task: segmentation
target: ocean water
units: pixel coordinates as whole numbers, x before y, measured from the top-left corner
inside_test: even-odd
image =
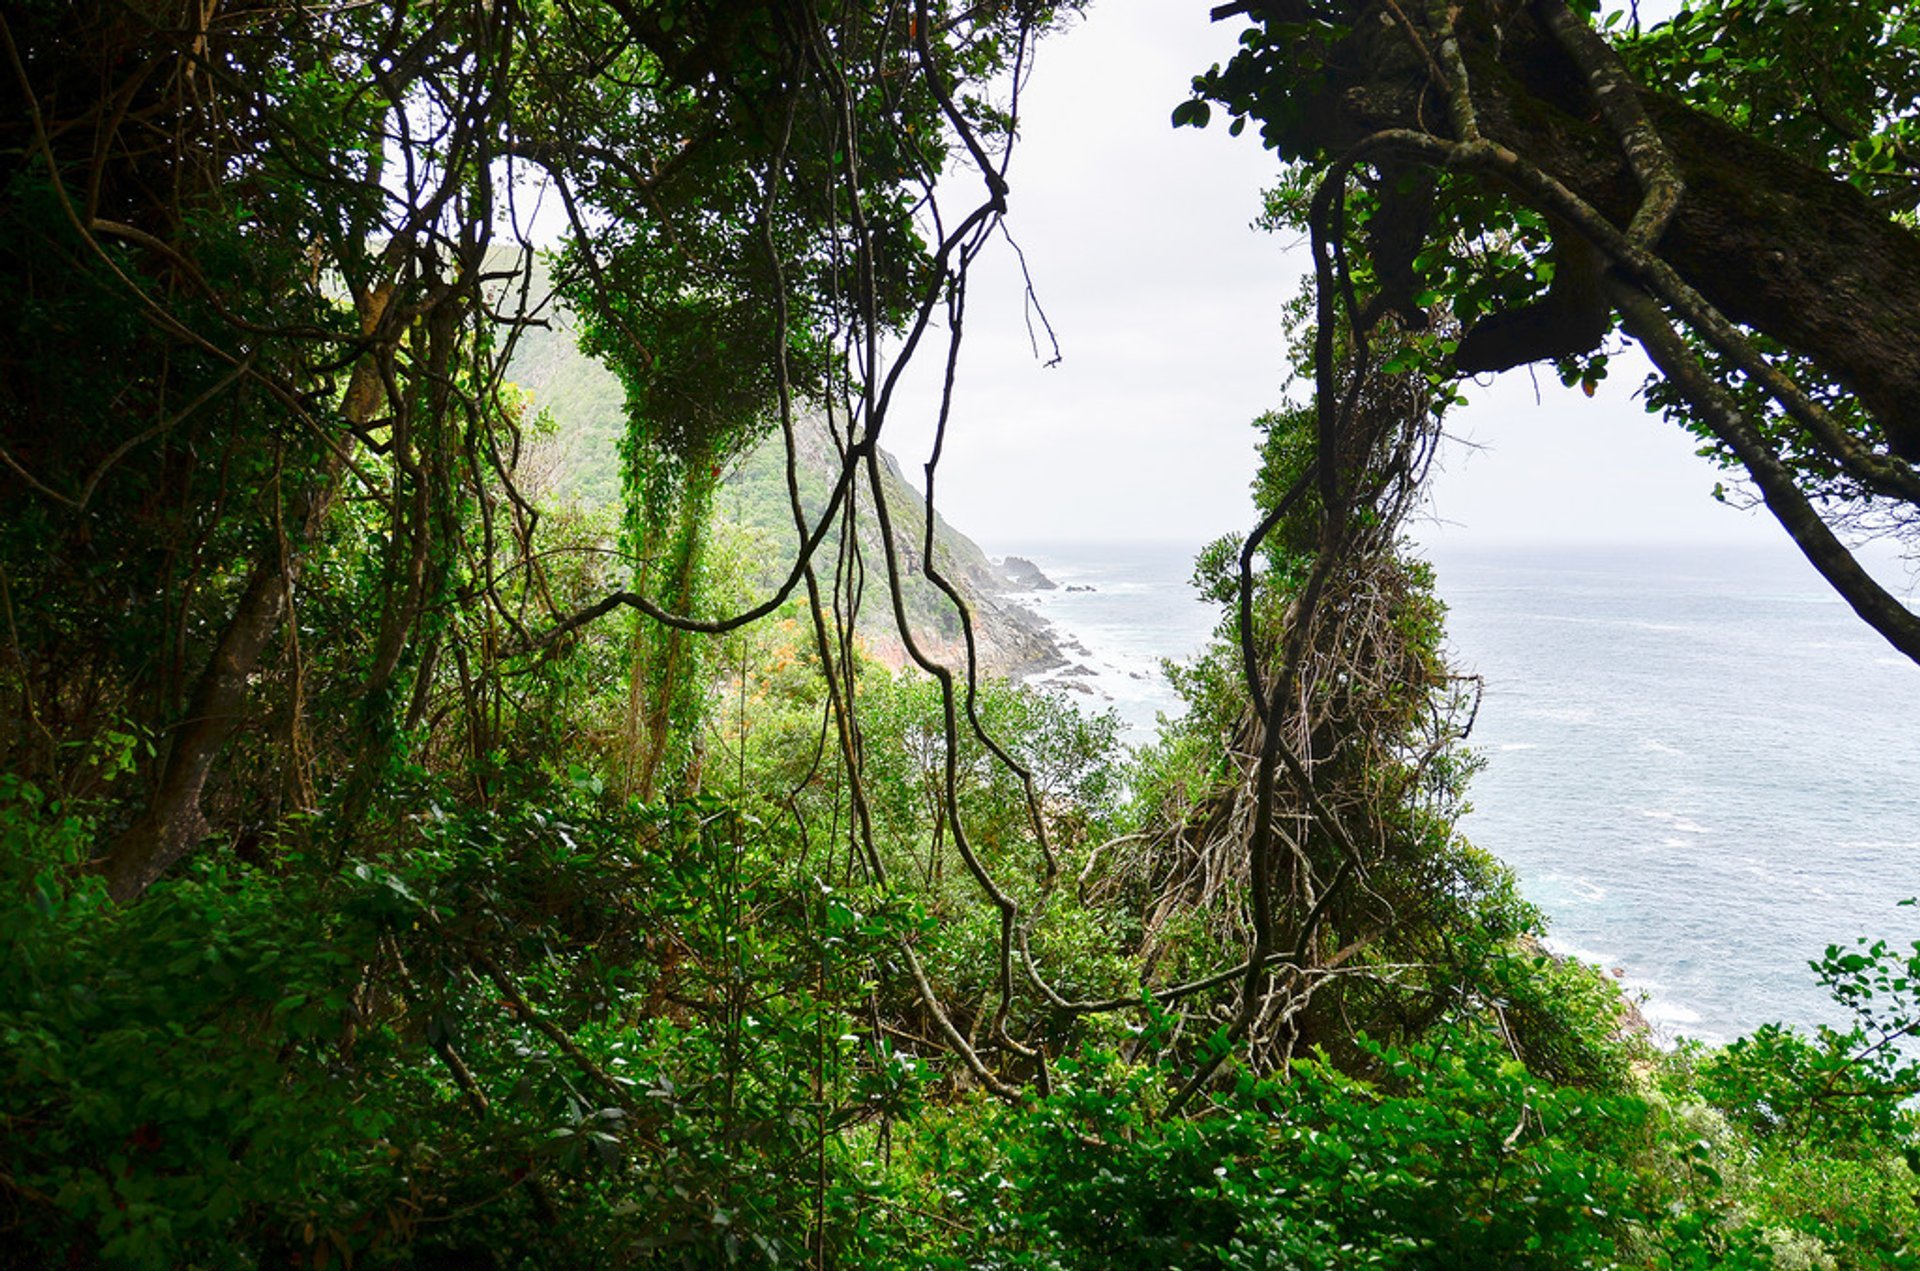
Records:
[[[1051,590],[1017,593],[1013,598],[1052,623],[1069,659],[1068,665],[1034,680],[1069,691],[1084,708],[1115,711],[1122,720],[1124,738],[1138,745],[1154,738],[1161,713],[1177,715],[1182,708],[1161,670],[1163,659],[1183,661],[1200,652],[1217,621],[1216,612],[1199,600],[1189,581],[1200,544],[1124,544],[996,544],[995,557],[1011,553],[1033,561],[1057,587]]]
[[[1920,892],[1920,728],[1920,672],[1867,629],[1789,549],[1528,549],[1476,551],[1444,547],[1429,552],[1449,611],[1449,640],[1457,669],[1485,677],[1484,697],[1470,743],[1484,760],[1463,831],[1516,870],[1524,893],[1548,914],[1553,948],[1614,970],[1661,1034],[1723,1043],[1765,1022],[1844,1023],[1807,964],[1828,946],[1864,935],[1906,944],[1920,937],[1920,909],[1897,903]],[[1118,709],[1136,741],[1178,704],[1157,669],[1160,657],[1188,657],[1202,645],[1215,619],[1185,584],[1195,546],[1103,548],[1046,544],[1009,547],[1061,582],[1095,589],[1035,593],[1031,604],[1082,647],[1088,673],[1054,678],[1085,685],[1087,704]]]

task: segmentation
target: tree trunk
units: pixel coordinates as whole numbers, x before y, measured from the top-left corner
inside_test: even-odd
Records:
[[[1686,189],[1657,250],[1676,271],[1729,319],[1770,336],[1810,360],[1855,395],[1902,457],[1920,460],[1920,235],[1888,219],[1859,191],[1831,173],[1664,94],[1642,91],[1644,105],[1680,170]],[[1627,226],[1642,194],[1617,141],[1599,117],[1578,69],[1535,19],[1531,6],[1469,0],[1456,21],[1483,134],[1539,165],[1621,227]],[[1446,112],[1427,67],[1384,0],[1361,0],[1348,34],[1328,52],[1328,82],[1287,125],[1270,133],[1288,153],[1340,152],[1370,133],[1391,127],[1444,133]],[[1284,20],[1285,0],[1245,6],[1256,19]]]
[[[1857,397],[1897,454],[1920,460],[1920,237],[1880,213],[1860,190],[1828,172],[1668,97],[1644,92],[1642,100],[1680,169],[1686,189],[1658,251],[1677,272],[1730,320],[1769,335],[1817,364]],[[1518,108],[1510,94],[1488,101],[1489,133],[1524,154],[1538,156],[1549,171],[1623,227],[1641,198],[1610,135],[1588,118]],[[1551,65],[1559,50],[1536,47],[1532,61]]]
[[[284,615],[288,591],[276,545],[270,545],[254,568],[233,617],[195,687],[184,723],[173,735],[158,786],[146,812],[114,840],[98,864],[114,900],[124,903],[136,898],[203,839],[210,828],[201,809],[201,797],[211,768],[241,715],[247,683]]]

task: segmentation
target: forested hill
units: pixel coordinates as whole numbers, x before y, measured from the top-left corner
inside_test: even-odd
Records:
[[[569,316],[561,312],[545,327],[529,327],[522,333],[509,372],[551,423],[532,464],[534,492],[550,504],[570,504],[588,510],[615,509],[622,492],[617,444],[625,428],[623,389],[614,374],[579,349]],[[1015,679],[1059,665],[1065,660],[1046,622],[1006,597],[1014,585],[973,540],[935,513],[935,551],[940,573],[964,595],[972,612],[981,672]],[[778,585],[791,570],[798,545],[787,494],[785,444],[777,426],[728,473],[713,503],[716,528],[728,527],[747,538],[738,558],[751,563],[753,589],[762,592]],[[919,563],[924,539],[924,496],[906,477],[896,457],[882,449],[882,476],[903,575],[902,592],[910,625],[923,651],[951,666],[961,666],[964,640],[957,610],[925,575]],[[886,552],[875,516],[859,516],[855,538],[869,585],[859,624],[869,654],[894,670],[911,662],[884,588]],[[842,463],[824,414],[811,410],[796,421],[796,472],[809,521],[819,517]],[[819,559],[824,568],[841,550],[837,531],[823,542]],[[862,484],[862,504],[871,498]]]

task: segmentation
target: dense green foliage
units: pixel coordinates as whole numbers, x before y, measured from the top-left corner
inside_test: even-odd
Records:
[[[1604,975],[1542,952],[1538,916],[1456,827],[1473,769],[1431,574],[1398,535],[1454,381],[1435,360],[1465,325],[1547,285],[1550,223],[1495,191],[1441,190],[1472,250],[1426,254],[1428,324],[1337,335],[1318,311],[1317,396],[1261,417],[1260,529],[1205,551],[1195,581],[1222,609],[1215,644],[1173,675],[1190,709],[1153,747],[1126,751],[1115,722],[961,663],[970,617],[954,598],[975,568],[877,450],[900,365],[958,328],[968,264],[1003,213],[1018,84],[1052,5],[590,3],[301,6],[18,4],[1,17],[0,269],[13,299],[0,323],[0,1265],[89,1268],[1063,1267],[1894,1267],[1915,1265],[1920,948],[1833,947],[1815,970],[1858,1023],[1809,1035],[1770,1027],[1721,1051],[1656,1052]],[[1904,16],[1814,92],[1804,29],[1773,62],[1735,3],[1638,39],[1635,66],[1678,92],[1725,73],[1759,126],[1813,98],[1863,125],[1789,138],[1881,199],[1905,188]],[[534,417],[508,368],[574,339],[619,381],[620,424]],[[591,489],[622,494],[611,513],[548,497],[541,439],[569,426],[611,442]],[[536,268],[521,201],[555,200],[568,228]],[[893,609],[905,671],[871,657],[874,608]],[[1386,208],[1378,185],[1353,191],[1358,224]],[[1391,290],[1353,244],[1352,285]],[[1301,179],[1272,213],[1310,216]],[[1731,51],[1708,59],[1689,33],[1712,29]],[[1845,16],[1787,5],[1802,26]]]

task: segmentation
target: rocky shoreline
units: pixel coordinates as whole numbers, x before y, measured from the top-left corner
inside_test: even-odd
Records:
[[[1021,682],[1065,666],[1068,660],[1049,622],[1002,594],[963,588],[972,620],[979,674]],[[891,670],[900,671],[913,664],[889,611],[863,618],[861,641],[868,655]],[[930,632],[916,628],[914,634],[919,648],[935,660],[956,670],[964,664],[965,644],[956,616],[949,628]]]
[[[1091,697],[1109,697],[1096,686],[1101,673],[1091,664],[1095,656],[1085,645],[1019,598],[1025,592],[1093,592],[1092,585],[1062,585],[1046,575],[1033,560],[1015,554],[996,559],[986,557],[970,539],[942,524],[951,537],[941,540],[943,572],[966,598],[973,621],[979,673],[1020,683],[1034,682]],[[870,655],[896,671],[911,663],[889,616],[863,636]],[[965,651],[958,630],[928,633],[916,627],[915,634],[923,650],[957,669]]]

